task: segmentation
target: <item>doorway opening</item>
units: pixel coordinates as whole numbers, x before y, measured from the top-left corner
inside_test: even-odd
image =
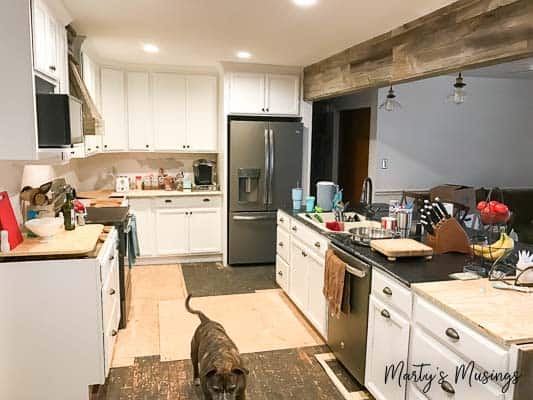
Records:
[[[371,108],[361,108],[357,109],[339,111],[338,164],[338,178],[337,182],[343,190],[343,196],[344,202],[350,201],[352,206],[358,204],[361,197],[363,181],[368,176],[369,158],[370,127],[371,123]]]

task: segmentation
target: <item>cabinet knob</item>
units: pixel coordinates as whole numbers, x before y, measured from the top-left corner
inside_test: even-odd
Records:
[[[212,200],[208,198],[204,198],[203,201],[204,202],[209,202]]]
[[[189,149],[190,147],[190,145],[185,146]]]
[[[269,108],[266,108],[266,112],[269,112]]]
[[[297,232],[297,227],[295,226],[291,228],[293,229],[292,230],[295,232]]]
[[[172,203],[172,200],[171,199],[167,199],[166,198],[165,203]]]
[[[93,148],[89,148],[86,150],[90,152],[92,149]]]
[[[265,108],[262,108],[262,111],[265,112]]]
[[[385,309],[384,308],[381,312],[381,314],[384,318],[389,319],[391,318],[391,316],[389,312]]]
[[[54,65],[50,65],[52,66],[49,66],[49,69],[52,71],[56,71],[56,67]]]
[[[313,245],[317,248],[320,248],[321,246],[320,242],[317,242]]]
[[[99,149],[101,147],[97,145],[96,148],[97,149]]]
[[[115,258],[114,254],[113,256],[112,254],[109,258],[110,261],[113,261]]]
[[[104,148],[107,149],[109,147],[106,145],[104,145]]]
[[[279,242],[279,247],[284,247],[284,243],[283,242]]]
[[[383,291],[384,294],[388,296],[392,296],[392,291],[389,287],[385,286],[387,287],[384,287],[382,291]]]
[[[307,252],[306,254],[303,250],[302,252],[302,256],[305,257],[309,256],[307,254]]]
[[[113,337],[117,335],[118,334],[117,330],[113,329],[111,332],[111,336],[113,336]]]
[[[283,217],[282,217],[278,220],[282,223],[285,221]]]
[[[447,381],[443,381],[441,384],[441,389],[447,393],[451,394],[455,394],[455,391],[453,386]]]
[[[109,291],[109,295],[114,295],[116,293],[115,289],[110,289]]]
[[[185,145],[182,146],[184,150],[186,147]]]
[[[454,340],[459,340],[460,338],[459,334],[458,333],[455,329],[451,328],[447,328],[445,332],[446,336]]]
[[[279,276],[283,276],[283,272],[281,271],[279,271],[278,274]]]
[[[150,147],[147,143],[145,147],[148,148]]]

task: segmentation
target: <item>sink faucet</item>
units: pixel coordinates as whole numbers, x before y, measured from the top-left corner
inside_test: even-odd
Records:
[[[362,194],[361,199],[361,203],[364,204],[369,207],[372,203],[373,189],[373,185],[372,181],[370,177],[366,177],[363,182]]]

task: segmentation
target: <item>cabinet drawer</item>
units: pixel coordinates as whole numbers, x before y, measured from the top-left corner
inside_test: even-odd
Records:
[[[283,291],[288,292],[289,286],[289,267],[287,263],[278,255],[276,258],[276,281]]]
[[[415,296],[414,317],[415,321],[441,342],[457,353],[469,361],[473,360],[478,365],[486,370],[507,371],[508,365],[508,351],[494,343],[433,305],[417,296]]]
[[[278,227],[277,232],[277,254],[286,262],[290,262],[290,237],[289,233]]]
[[[390,306],[410,317],[412,313],[412,292],[393,279],[387,276],[377,268],[373,268],[372,285],[371,293],[380,300],[389,306]]]
[[[203,196],[193,196],[179,196],[158,197],[154,199],[154,206],[157,208],[218,208],[222,205],[220,196],[211,196],[207,195]]]
[[[101,299],[102,297],[102,314],[104,323],[108,323],[114,307],[115,307],[115,304],[119,304],[120,294],[118,274],[118,260],[112,263],[111,269],[107,279],[102,288]]]
[[[469,384],[468,373],[464,380],[460,373],[456,380],[456,371],[463,365],[467,366],[468,362],[462,358],[428,334],[424,330],[415,325],[411,339],[409,365],[418,365],[423,363],[427,365],[424,369],[425,374],[429,373],[438,374],[430,386],[427,379],[414,382],[417,389],[424,395],[433,400],[447,400],[452,399],[463,400],[503,400],[505,396],[499,386],[491,382],[484,384],[472,379],[471,385]]]
[[[281,228],[288,232],[289,232],[291,223],[291,217],[287,214],[282,211],[278,211],[277,218],[277,222],[278,228]]]
[[[326,253],[328,246],[328,240],[323,236],[318,233],[307,227],[303,224],[297,221],[293,218],[291,221],[291,236],[295,237],[309,248],[313,250],[317,255],[324,257]]]
[[[99,259],[101,270],[101,280],[102,286],[107,281],[113,264],[114,262],[118,262],[118,249],[117,234],[116,230],[111,231],[106,240],[99,255]]]

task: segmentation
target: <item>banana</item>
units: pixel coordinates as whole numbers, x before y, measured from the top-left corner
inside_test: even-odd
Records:
[[[495,261],[504,255],[510,250],[514,248],[514,240],[505,233],[501,233],[499,240],[494,243],[488,246],[474,245],[471,246],[473,251],[476,256],[482,257],[490,261]]]

